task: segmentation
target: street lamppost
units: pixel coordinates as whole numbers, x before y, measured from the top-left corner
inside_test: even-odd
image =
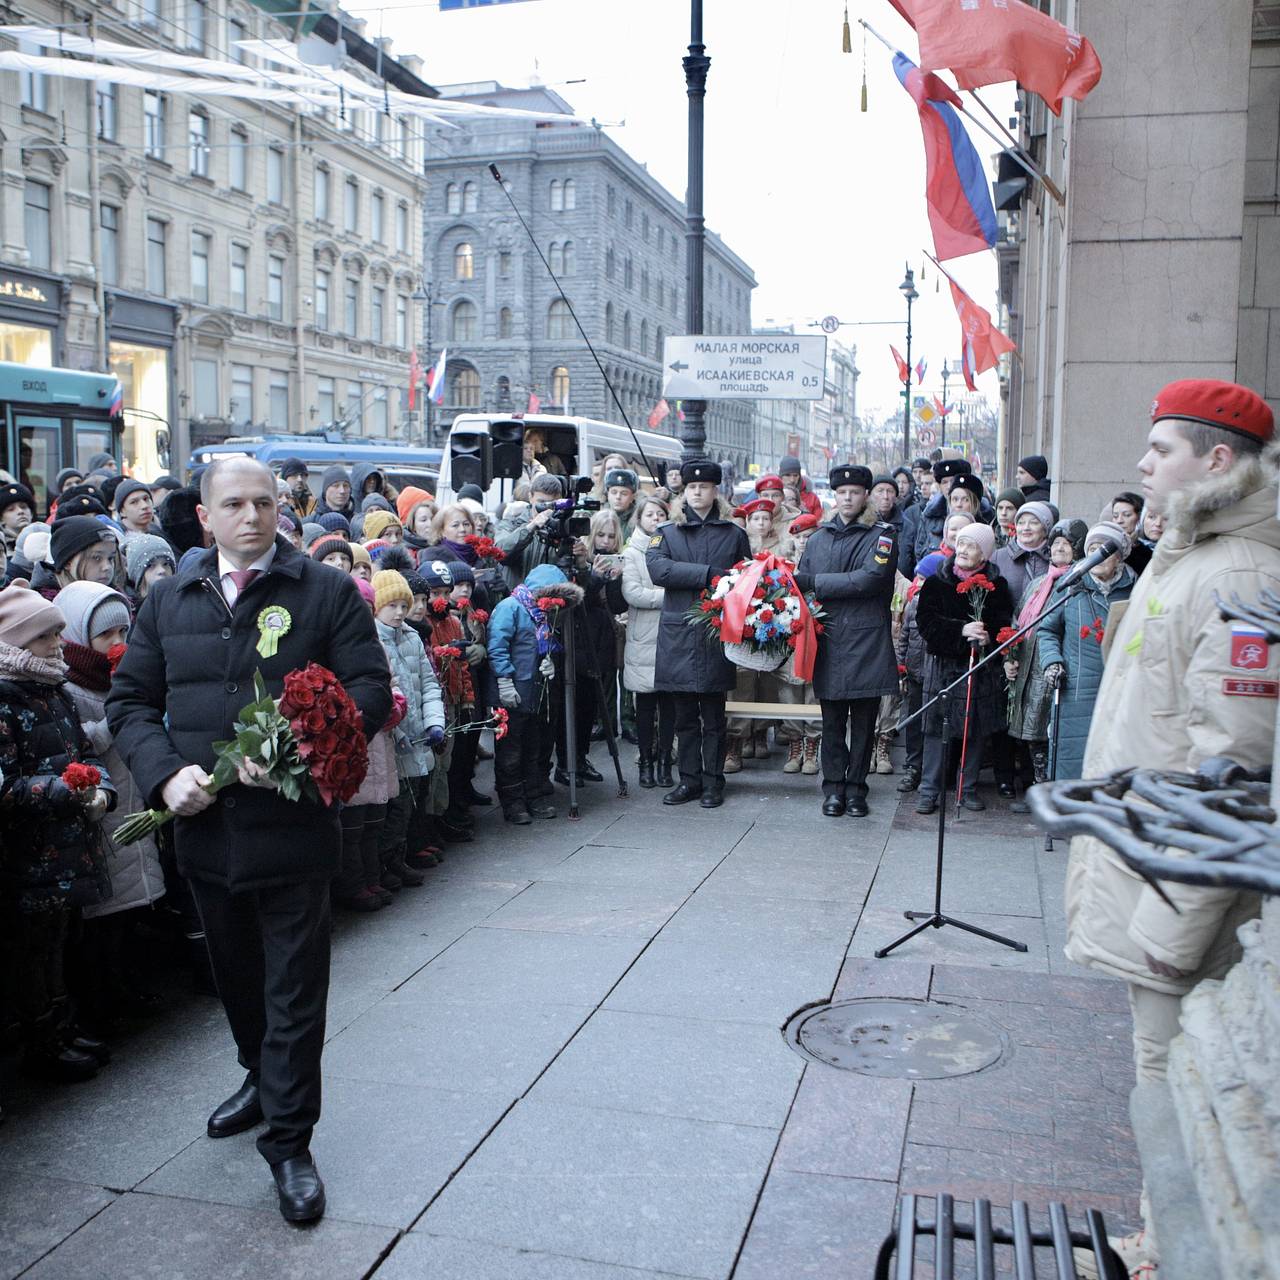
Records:
[[[687,334],[702,335],[704,322],[703,293],[705,226],[703,203],[704,131],[704,102],[710,61],[703,42],[703,0],[691,0],[691,32],[688,54],[682,61],[686,76],[688,103],[688,178],[686,200]],[[706,401],[685,399],[680,432],[684,461],[706,457]]]
[[[919,296],[914,285],[914,274],[909,265],[906,269],[905,277],[899,288],[906,300],[907,306],[906,360],[907,372],[903,394],[904,402],[903,425],[903,459],[909,461],[911,457],[911,432],[910,428],[912,367],[911,363],[912,345],[912,329],[911,320],[912,304]]]
[[[434,367],[432,352],[432,335],[433,315],[435,302],[433,282],[422,279],[410,299],[415,302],[425,304],[424,333],[424,358],[422,365],[424,384],[423,417],[423,444],[430,445],[433,441],[432,426],[433,388],[429,389],[425,386],[426,369]]]
[[[942,399],[943,412],[941,416],[941,446],[946,447],[947,413],[947,384],[951,372],[946,357],[941,370],[943,390]]]

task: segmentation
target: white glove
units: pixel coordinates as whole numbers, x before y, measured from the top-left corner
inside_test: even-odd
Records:
[[[521,698],[513,679],[508,677],[498,677],[497,682],[500,702],[503,707],[510,709],[518,708],[521,703]]]

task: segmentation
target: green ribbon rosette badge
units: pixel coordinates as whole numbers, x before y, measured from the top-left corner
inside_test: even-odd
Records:
[[[262,658],[267,659],[276,656],[280,639],[291,630],[292,622],[290,613],[282,606],[273,604],[266,607],[259,613],[256,623],[261,636],[255,648]]]

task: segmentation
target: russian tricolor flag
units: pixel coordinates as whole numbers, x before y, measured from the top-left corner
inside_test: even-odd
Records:
[[[927,171],[926,198],[937,258],[944,261],[993,247],[997,237],[996,218],[987,181],[979,157],[954,108],[962,103],[957,93],[932,72],[924,72],[899,51],[893,57],[894,70],[904,88],[916,102],[924,139]]]

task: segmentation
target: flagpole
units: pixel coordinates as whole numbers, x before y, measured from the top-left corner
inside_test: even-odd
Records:
[[[1004,139],[993,133],[991,129],[965,109],[961,102],[956,108],[977,128],[1003,151],[1011,149],[1006,146],[1006,138],[1012,145],[1011,154],[1016,163],[1033,178],[1041,182],[1060,206],[1065,206],[1065,196],[1046,174],[1026,155],[1024,149],[1006,130]],[[892,53],[896,53],[897,49],[893,44],[863,19],[858,19],[859,23]],[[999,124],[998,120],[984,102],[971,90],[964,90]]]

